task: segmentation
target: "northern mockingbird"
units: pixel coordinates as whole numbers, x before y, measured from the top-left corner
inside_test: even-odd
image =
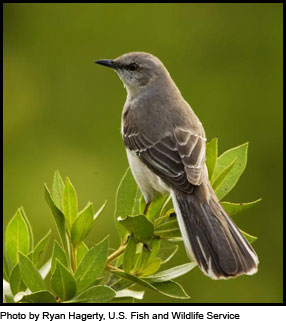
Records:
[[[122,135],[132,173],[144,197],[146,204],[150,203],[156,194],[162,194],[170,192],[187,253],[190,259],[195,260],[202,271],[208,276],[214,279],[224,279],[236,277],[242,274],[252,275],[257,271],[258,259],[256,253],[227,214],[219,202],[210,184],[205,163],[205,148],[206,140],[203,126],[189,105],[184,99],[161,61],[156,57],[150,54],[142,52],[132,52],[123,55],[113,60],[99,60],[95,62],[111,68],[118,74],[128,92],[122,115]]]

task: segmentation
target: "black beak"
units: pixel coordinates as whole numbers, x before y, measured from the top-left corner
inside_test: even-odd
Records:
[[[114,61],[109,59],[101,59],[103,60],[99,60],[95,61],[95,63],[108,67],[112,68],[116,68],[116,65]]]

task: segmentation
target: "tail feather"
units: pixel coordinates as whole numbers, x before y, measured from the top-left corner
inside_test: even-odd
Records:
[[[183,194],[177,191],[171,190],[172,199],[187,252],[190,258],[196,261],[203,272],[210,277],[214,279],[223,279],[232,278],[244,274],[253,274],[257,271],[258,259],[254,250],[235,225],[229,216],[225,212],[213,192],[208,201],[201,199],[194,194]]]

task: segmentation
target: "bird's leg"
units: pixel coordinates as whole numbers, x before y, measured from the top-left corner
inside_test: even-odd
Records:
[[[151,201],[147,203],[146,204],[143,214],[146,215],[146,214],[151,203]]]
[[[127,244],[131,236],[130,233],[127,237],[125,242],[123,243],[126,244]]]
[[[144,248],[146,248],[150,253],[151,251],[151,250],[148,244],[145,243],[143,244]]]

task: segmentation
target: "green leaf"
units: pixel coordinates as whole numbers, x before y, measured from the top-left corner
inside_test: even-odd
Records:
[[[162,224],[171,222],[176,223],[177,219],[176,220],[175,210],[172,208],[173,209],[169,209],[165,214],[166,215],[161,216],[154,221],[155,230],[156,228],[157,230],[159,226],[160,228]]]
[[[62,211],[63,211],[62,202],[63,197],[63,193],[65,185],[62,179],[58,170],[56,171],[55,171],[52,188],[52,198],[56,206]]]
[[[160,216],[165,216],[165,214],[172,208],[173,210],[173,205],[171,196],[170,193],[162,207],[160,214]]]
[[[33,251],[34,245],[34,240],[33,231],[29,220],[28,219],[28,218],[25,212],[23,207],[20,207],[21,212],[22,216],[24,219],[27,225],[29,233],[29,237],[30,243],[29,251]]]
[[[123,270],[129,273],[132,269],[135,263],[136,246],[136,242],[133,236],[131,235],[128,240],[128,242],[124,253],[123,262]]]
[[[56,239],[54,242],[53,252],[52,255],[51,270],[52,274],[54,273],[56,266],[56,262],[58,261],[64,265],[66,267],[68,267],[68,263],[65,252],[64,251],[61,247],[57,241]]]
[[[138,214],[140,213],[139,206],[140,199],[142,194],[141,191],[137,185],[137,191],[135,196],[133,210],[131,214],[134,215]]]
[[[90,249],[82,260],[77,269],[75,273],[75,278],[77,283],[78,293],[85,289],[95,281],[102,273],[105,267],[107,259],[108,253],[108,237],[107,237],[99,243],[93,248]]]
[[[9,281],[10,270],[6,255],[6,248],[4,248],[3,251],[3,279],[7,281],[8,283]]]
[[[47,276],[51,269],[51,257],[39,270],[39,272],[42,278],[45,279]]]
[[[127,297],[117,298],[115,297],[114,299],[110,301],[110,304],[116,304],[116,306],[119,302],[120,304],[123,303],[127,304],[131,303],[135,303],[135,299],[131,297]]]
[[[69,178],[67,176],[63,193],[62,203],[63,211],[65,217],[67,230],[70,231],[72,226],[72,224],[78,213],[78,202],[76,192]]]
[[[26,291],[26,287],[22,280],[20,271],[19,264],[17,263],[11,272],[10,277],[10,287],[11,291],[15,296],[18,292],[22,291]]]
[[[3,303],[15,303],[15,302],[12,295],[8,295],[4,294],[3,297]]]
[[[71,240],[73,245],[76,246],[87,236],[91,229],[93,224],[93,204],[89,202],[85,208],[81,211],[75,219],[72,225],[71,232]]]
[[[105,303],[110,301],[115,297],[116,293],[112,288],[108,287],[108,286],[97,285],[90,288],[83,292],[72,300],[72,302],[85,303]]]
[[[259,203],[261,202],[262,198],[252,202],[244,203],[237,203],[225,202],[221,202],[221,204],[227,213],[231,216],[235,215],[243,211],[250,209],[254,207]]]
[[[60,262],[56,259],[56,267],[54,272],[52,275],[51,280],[51,284],[53,289],[57,296],[63,300],[63,301],[71,299],[75,294],[77,289],[76,282],[73,276],[69,270]]]
[[[159,196],[152,200],[152,201],[148,208],[146,215],[148,219],[152,222],[153,222],[155,218],[157,218],[160,214],[161,210],[167,199],[169,195],[162,195],[164,196]]]
[[[248,143],[239,146],[231,149],[225,152],[218,157],[215,169],[212,177],[211,184],[214,186],[215,182],[225,169],[230,166],[230,165],[234,160],[234,164],[230,171],[226,176],[221,184],[216,188],[216,194],[219,200],[220,200],[229,193],[236,184],[239,178],[243,172],[246,166],[247,161],[247,157]]]
[[[181,285],[176,282],[172,281],[165,281],[167,282],[152,283],[152,286],[156,288],[159,292],[167,296],[179,299],[188,299],[190,298]]]
[[[33,265],[34,263],[36,267],[39,267],[41,263],[41,260],[49,242],[51,235],[51,230],[49,230],[47,234],[39,241],[35,247],[35,248],[32,255]]]
[[[133,270],[137,275],[140,274],[141,276],[141,273],[148,261],[149,257],[151,253],[144,245],[142,248],[142,250],[137,259],[137,261]]]
[[[146,205],[142,192],[141,195],[139,199],[139,214],[143,214],[145,210]]]
[[[145,276],[151,275],[155,273],[159,270],[162,263],[162,260],[159,258],[155,258],[147,263],[142,271],[141,275],[144,277]]]
[[[119,291],[127,288],[131,286],[132,286],[133,283],[130,281],[126,279],[121,278],[114,274],[111,274],[110,278],[109,279],[108,283],[105,284],[111,287],[116,291]],[[110,273],[108,272],[107,272],[108,274]]]
[[[83,258],[89,250],[88,246],[83,242],[82,242],[77,246],[76,251],[76,261],[78,267]]]
[[[167,238],[167,239],[181,236],[181,234],[177,220],[175,216],[165,219],[162,224],[156,225],[156,227],[154,233],[154,235],[160,236],[162,238]],[[158,218],[161,219],[161,218],[162,217]]]
[[[95,214],[94,213],[93,219],[94,221],[99,217],[106,205],[107,201],[106,200],[103,204]]]
[[[134,283],[138,284],[145,287],[170,297],[181,299],[188,299],[189,297],[184,290],[178,283],[171,281],[162,282],[158,283],[152,283],[142,279],[138,278],[133,275],[124,272],[116,271],[110,271],[113,273],[121,277],[131,281]]]
[[[22,296],[22,298],[19,298],[21,303],[57,303],[55,296],[50,292],[48,291],[38,291],[31,294]]]
[[[122,217],[118,217],[118,222],[123,226],[131,233],[133,233],[134,237],[137,242],[141,242],[145,243],[149,241],[152,237],[154,231],[154,227],[152,223],[147,219],[145,215],[140,214],[140,215]]]
[[[93,282],[92,285],[93,286],[100,285],[103,281],[104,283],[103,279],[104,281],[104,277],[102,276],[100,277]]]
[[[14,296],[11,291],[10,286],[10,284],[4,280],[3,281],[3,303],[14,303]]]
[[[190,262],[192,263],[188,263],[178,266],[174,267],[164,271],[160,272],[156,274],[144,277],[144,280],[147,280],[151,282],[163,282],[167,281],[172,280],[185,274],[192,270],[198,264],[195,262]]]
[[[140,213],[139,206],[140,192],[131,172],[130,168],[128,168],[120,182],[116,195],[115,221],[116,226],[118,230],[121,240],[126,236],[126,230],[121,226],[123,225],[118,224],[118,218],[126,216],[126,214],[132,216]]]
[[[234,166],[236,161],[236,159],[235,159],[224,169],[214,182],[212,186],[214,190],[215,191],[216,191],[223,186],[224,183],[225,185],[225,180],[226,180],[228,175]]]
[[[117,291],[116,294],[115,298],[121,298],[130,297],[138,300],[142,300],[144,296],[145,291],[135,291],[128,289],[122,289],[124,290]]]
[[[164,239],[162,239],[160,243],[160,248],[157,255],[162,260],[162,264],[166,263],[174,256],[180,246],[173,244],[174,243]]]
[[[240,231],[242,234],[247,240],[250,244],[257,240],[257,237],[251,235],[241,230]]]
[[[63,213],[58,208],[54,203],[52,199],[49,190],[45,183],[45,197],[48,204],[51,210],[57,227],[59,233],[60,239],[61,237],[62,244],[66,252],[68,252],[69,247],[68,246],[65,228],[65,218]]]
[[[9,295],[3,294],[3,303],[15,303],[14,298],[14,296],[13,295]]]
[[[216,137],[206,143],[206,165],[208,170],[208,174],[209,180],[211,180],[214,170],[216,166],[217,157],[218,153],[218,138]]]
[[[149,256],[149,261],[150,261],[156,258],[157,255],[159,251],[160,247],[160,243],[161,241],[159,237],[155,237],[157,238],[153,238],[150,245],[151,251],[150,258]]]
[[[174,243],[177,242],[183,242],[183,239],[181,235],[180,237],[176,237],[168,238],[167,240]]]
[[[28,227],[22,214],[20,207],[7,225],[6,232],[6,242],[7,254],[12,266],[16,265],[18,261],[18,250],[24,254],[28,254],[30,246],[29,232]]]
[[[19,252],[19,264],[21,276],[23,281],[27,288],[28,288],[33,292],[44,290],[46,290],[46,286],[44,281],[40,274],[30,259],[26,256]]]

